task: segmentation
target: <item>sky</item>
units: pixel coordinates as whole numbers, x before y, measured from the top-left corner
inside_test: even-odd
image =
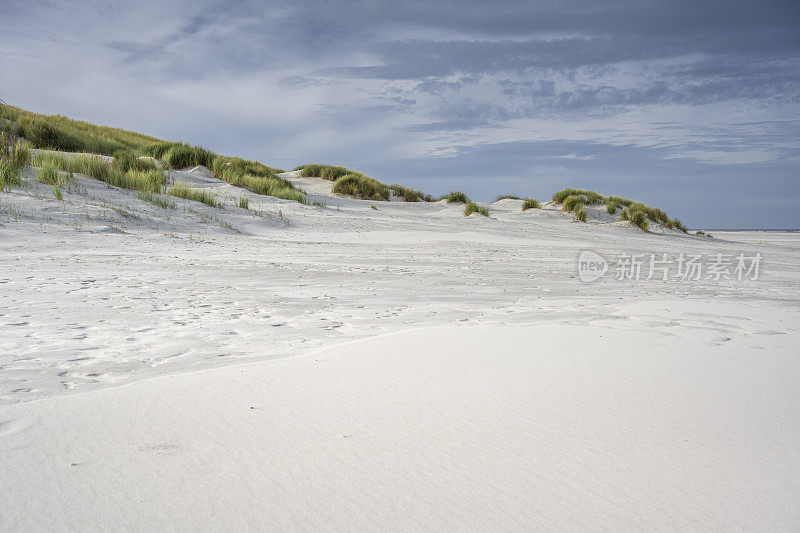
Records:
[[[382,180],[439,194],[458,189],[483,202],[505,193],[547,199],[557,190],[572,186],[633,198],[661,208],[693,228],[800,228],[800,1],[681,0],[529,1],[504,0],[372,1],[76,1],[0,0],[0,98],[11,105],[125,128],[172,140],[178,140],[285,168],[308,162],[342,164]]]

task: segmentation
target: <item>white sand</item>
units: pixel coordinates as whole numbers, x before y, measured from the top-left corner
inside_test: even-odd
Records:
[[[797,530],[800,525],[800,390],[800,289],[800,235],[716,233],[717,239],[646,233],[596,217],[583,225],[554,210],[520,211],[514,200],[489,205],[493,217],[461,217],[461,205],[369,202],[329,197],[318,182],[307,183],[326,208],[258,196],[215,180],[199,170],[172,178],[211,190],[230,205],[246,193],[256,214],[229,206],[221,210],[177,199],[178,210],[164,210],[83,177],[62,204],[41,184],[0,194],[0,504],[0,530],[481,530],[588,529]],[[575,260],[584,248],[604,253],[763,253],[761,280],[619,281],[607,277],[588,285],[577,280]]]

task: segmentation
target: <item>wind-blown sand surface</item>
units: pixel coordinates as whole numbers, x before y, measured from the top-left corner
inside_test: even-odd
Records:
[[[715,240],[666,232],[645,234],[625,224],[604,223],[600,214],[585,225],[554,209],[520,211],[519,201],[506,200],[489,205],[493,217],[462,217],[462,205],[362,201],[330,197],[321,180],[291,178],[325,208],[259,196],[230,186],[198,170],[172,173],[174,179],[210,189],[229,204],[245,193],[256,213],[229,206],[222,210],[176,199],[177,210],[165,210],[137,199],[135,194],[82,178],[63,203],[54,201],[48,187],[34,184],[0,196],[0,530],[218,529],[351,530],[722,529],[796,530],[800,525],[796,494],[800,492],[800,289],[800,234],[715,232]],[[763,254],[760,280],[615,280],[612,273],[590,284],[578,280],[575,258],[587,248],[610,258],[619,253]]]

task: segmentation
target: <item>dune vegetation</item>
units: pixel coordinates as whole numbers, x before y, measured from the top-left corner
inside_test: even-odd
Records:
[[[301,177],[317,177],[334,182],[332,188],[332,192],[338,195],[367,200],[386,201],[390,200],[392,188],[377,180],[357,171],[340,166],[316,164],[299,165],[295,170],[299,170]],[[407,193],[412,196],[412,192]]]
[[[493,203],[504,199],[509,199],[518,200],[522,199],[518,196],[514,195],[501,195],[496,197]]]
[[[9,188],[22,185],[22,170],[30,161],[30,152],[26,144],[18,140],[14,142],[10,136],[4,131],[0,131],[0,192]]]
[[[586,221],[586,205],[592,205],[605,204],[607,213],[613,215],[620,211],[619,220],[628,222],[644,231],[648,231],[650,222],[661,224],[671,229],[676,228],[686,233],[688,229],[679,220],[670,218],[663,210],[647,206],[640,202],[617,196],[606,197],[594,191],[581,189],[568,188],[554,194],[552,198],[553,202],[562,206],[562,210],[573,214],[576,220]]]
[[[464,210],[464,215],[465,217],[477,212],[481,215],[488,217],[490,213],[487,207],[478,206],[475,202],[470,201],[466,203]]]
[[[522,211],[526,211],[530,209],[536,209],[540,208],[540,204],[536,199],[530,198],[526,198],[523,202],[521,207]]]
[[[389,189],[383,183],[359,173],[352,173],[343,175],[335,180],[332,188],[332,192],[339,195],[368,200],[388,201],[390,197]]]
[[[38,154],[30,163],[37,165],[47,163],[63,171],[83,174],[118,187],[156,193],[162,189],[166,180],[162,169],[182,169],[203,164],[223,180],[256,193],[306,203],[306,196],[289,182],[276,175],[284,171],[258,162],[216,154],[204,148],[165,140],[116,128],[78,121],[58,115],[42,115],[2,104],[0,108],[0,130],[6,150],[22,139],[22,153],[31,148],[61,152],[78,152],[82,155],[51,153]],[[23,165],[9,157],[0,157],[0,184],[4,188],[21,183],[20,173]],[[111,156],[111,160],[99,156]]]
[[[222,208],[223,204],[211,193],[202,189],[195,189],[190,187],[183,183],[179,182],[171,185],[166,189],[166,194],[172,196],[179,198],[200,202],[212,207]]]
[[[37,166],[37,180],[59,187],[59,171],[69,174],[81,174],[117,187],[139,191],[148,202],[164,203],[158,195],[163,193],[218,206],[219,202],[205,191],[194,191],[184,184],[175,184],[168,188],[166,170],[205,166],[218,178],[254,193],[309,204],[305,193],[295,188],[291,182],[278,176],[282,170],[259,162],[217,154],[204,148],[183,143],[168,141],[122,129],[75,120],[59,115],[43,115],[6,105],[0,105],[0,191],[23,185],[22,170],[27,164]],[[430,202],[444,200],[448,203],[464,203],[466,216],[476,211],[488,216],[488,209],[479,207],[462,191],[453,191],[438,198],[398,184],[387,185],[360,172],[336,165],[307,164],[296,167],[301,177],[319,177],[333,182],[332,192],[337,195],[373,201],[389,201],[393,195],[409,202]],[[664,211],[627,198],[603,195],[591,190],[568,188],[553,194],[553,202],[580,221],[587,221],[587,206],[605,204],[607,213],[647,231],[654,222],[686,233],[689,229],[677,219],[671,219]],[[532,198],[524,198],[522,211],[539,208],[539,202]],[[523,199],[514,195],[500,195],[495,201],[506,199]],[[239,202],[244,209],[248,209],[248,199]]]
[[[393,192],[395,196],[401,197],[405,202],[420,202],[418,201],[432,202],[436,200],[431,195],[396,184],[387,186]]]
[[[454,191],[444,195],[439,200],[446,200],[447,203],[461,203],[466,204],[471,202],[470,198],[464,193],[460,191]]]

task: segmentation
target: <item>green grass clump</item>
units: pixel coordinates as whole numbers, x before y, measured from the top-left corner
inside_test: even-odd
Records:
[[[574,215],[576,221],[586,222],[587,220],[587,213],[585,207],[581,205],[575,210]]]
[[[649,221],[647,213],[644,209],[642,209],[643,204],[635,202],[628,208],[627,216],[631,224],[638,227],[643,231],[647,232],[649,228]]]
[[[618,221],[628,221],[629,219],[629,214],[627,209],[623,209],[620,213]]]
[[[176,205],[174,201],[163,195],[145,191],[138,191],[137,196],[139,199],[153,204],[164,209],[176,209]]]
[[[687,227],[678,219],[676,218],[672,220],[675,227],[684,233],[688,233],[688,227]]]
[[[321,177],[322,169],[328,165],[314,164],[307,164],[305,165],[301,165],[295,168],[296,172],[298,169],[300,172],[300,177]]]
[[[22,186],[21,168],[15,165],[8,159],[0,159],[0,191],[5,191],[15,186]]]
[[[45,162],[37,169],[36,174],[37,180],[38,182],[50,185],[57,185],[59,182],[59,177],[58,168],[50,162]]]
[[[526,198],[523,202],[522,207],[522,211],[525,211],[531,209],[537,209],[540,207],[540,203],[535,199],[531,198]]]
[[[265,165],[259,162],[247,160],[235,157],[219,156],[215,156],[210,167],[215,174],[221,174],[226,172],[263,177],[273,177],[283,172],[283,170]]]
[[[444,199],[448,203],[462,203],[466,204],[472,201],[468,197],[465,193],[459,191],[454,191],[440,197],[440,200]]]
[[[12,147],[13,136],[4,130],[0,134],[0,191],[4,191],[15,186],[21,186],[23,182],[22,177],[22,168],[30,163],[30,152],[26,144],[17,139]]]
[[[488,217],[490,214],[489,210],[485,207],[478,206],[475,202],[470,201],[466,203],[464,210],[464,217],[469,216],[476,212],[484,216]]]
[[[156,193],[160,192],[165,182],[165,176],[162,170],[134,170],[120,175],[114,174],[120,178],[111,184],[122,188],[147,192]]]
[[[568,197],[572,196],[585,197],[583,203],[587,205],[592,205],[604,202],[606,198],[594,191],[579,189],[568,188],[553,194],[552,201],[558,204],[562,204]]]
[[[202,165],[211,168],[214,155],[204,148],[182,144],[175,144],[164,153],[161,159],[166,167],[174,169],[179,169],[193,167],[198,165]]]
[[[623,198],[618,196],[610,196],[609,198],[608,196],[608,201],[612,202],[615,204],[627,207],[628,207],[635,202],[634,201],[630,199]]]
[[[494,201],[495,202],[505,199],[507,199],[520,200],[521,198],[517,196],[513,195],[502,195],[497,197]]]
[[[243,208],[241,209],[249,210],[249,199],[247,196],[241,195],[238,201],[238,207]]]
[[[320,177],[327,180],[331,181],[335,181],[344,176],[350,174],[362,174],[350,170],[344,167],[338,166],[324,166],[320,173]]]
[[[619,206],[620,205],[614,202],[609,199],[609,200],[606,204],[607,213],[611,215],[615,214]]]
[[[161,159],[168,150],[174,146],[175,146],[181,143],[178,143],[167,141],[156,141],[158,142],[151,143],[141,147],[140,152],[144,155],[156,158],[157,159]]]
[[[130,170],[155,170],[158,168],[153,160],[147,159],[140,159],[134,150],[129,149],[115,151],[113,155],[114,164],[123,172],[127,172]]]
[[[582,207],[589,203],[589,199],[586,195],[580,194],[572,195],[567,197],[563,200],[562,207],[562,211],[572,212],[576,210],[577,208]]]
[[[193,189],[183,183],[179,182],[169,186],[166,191],[167,194],[176,197],[199,202],[212,207],[223,207],[222,203],[218,201],[214,195],[204,190]]]
[[[359,174],[346,174],[335,181],[331,190],[335,194],[368,200],[375,200],[388,201],[390,197],[389,189],[382,183],[372,178]]]
[[[405,202],[416,202],[423,201],[430,202],[434,199],[429,195],[422,192],[401,186],[402,185],[394,184],[387,187],[394,192],[396,196],[402,197]]]
[[[319,177],[326,180],[335,181],[346,175],[351,174],[363,175],[362,173],[348,169],[342,166],[315,164],[306,164],[295,169],[300,171],[300,177]]]

